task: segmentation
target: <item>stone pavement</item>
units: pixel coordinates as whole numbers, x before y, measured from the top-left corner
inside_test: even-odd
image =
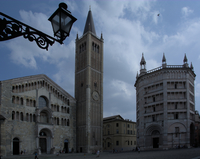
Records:
[[[128,152],[114,153],[105,152],[101,153],[99,158],[106,159],[200,159],[200,148],[193,148],[189,149],[180,149],[157,151],[141,151],[140,153],[136,152]],[[89,159],[96,158],[96,155],[91,154],[87,154],[85,155],[82,153],[73,153],[71,154],[60,154],[59,156],[53,155],[39,155],[39,159]],[[18,156],[14,155],[16,156],[2,157],[2,159],[34,159],[34,155],[20,155]]]

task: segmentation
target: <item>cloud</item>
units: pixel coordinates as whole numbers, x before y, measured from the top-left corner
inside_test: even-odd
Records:
[[[181,10],[181,14],[182,12],[183,17],[188,17],[192,12],[193,14],[193,10],[189,9],[189,7],[183,7]]]

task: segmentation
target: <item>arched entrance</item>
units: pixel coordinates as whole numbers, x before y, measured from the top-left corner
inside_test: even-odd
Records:
[[[152,133],[152,138],[153,148],[159,148],[159,140],[160,134],[158,130],[154,130]]]
[[[39,146],[42,154],[43,153],[50,153],[51,145],[51,133],[49,129],[42,129],[39,134]]]
[[[13,155],[19,155],[19,139],[18,138],[14,138],[13,141]]]
[[[68,140],[66,138],[64,141],[64,152],[67,153],[68,153],[69,148],[68,147]]]

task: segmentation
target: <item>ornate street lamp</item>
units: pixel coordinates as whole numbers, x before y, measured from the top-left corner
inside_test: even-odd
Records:
[[[0,11],[0,15],[4,17],[2,20],[0,17],[0,41],[4,41],[12,39],[17,37],[22,36],[26,39],[27,38],[30,42],[35,41],[40,48],[48,50],[49,45],[53,45],[55,41],[60,42],[58,43],[63,44],[63,42],[67,36],[69,36],[71,28],[73,24],[77,19],[71,15],[71,12],[67,10],[67,5],[64,3],[60,3],[58,8],[52,15],[49,19],[49,21],[51,21],[53,27],[54,35],[58,38],[54,38],[38,30],[19,21],[1,12]]]

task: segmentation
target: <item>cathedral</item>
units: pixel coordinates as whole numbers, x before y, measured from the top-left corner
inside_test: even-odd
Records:
[[[75,54],[75,97],[66,92],[65,90],[44,74],[23,77],[0,81],[0,147],[1,155],[6,156],[13,155],[17,155],[23,152],[27,154],[33,154],[34,152],[41,153],[53,154],[59,151],[67,152],[78,152],[91,153],[97,150],[101,150],[102,146],[103,108],[103,35],[99,38],[96,33],[91,10],[89,10],[83,34],[80,38],[77,33],[76,39]]]
[[[137,74],[135,85],[136,89],[137,132],[137,145],[140,146],[141,150],[162,149],[176,148],[181,147],[189,147],[194,144],[194,136],[195,114],[195,105],[194,84],[195,78],[196,76],[192,64],[189,67],[188,62],[186,55],[184,57],[183,61],[183,65],[167,65],[166,59],[163,53],[162,66],[148,71],[146,69],[146,63],[143,53],[140,64],[140,75]]]

